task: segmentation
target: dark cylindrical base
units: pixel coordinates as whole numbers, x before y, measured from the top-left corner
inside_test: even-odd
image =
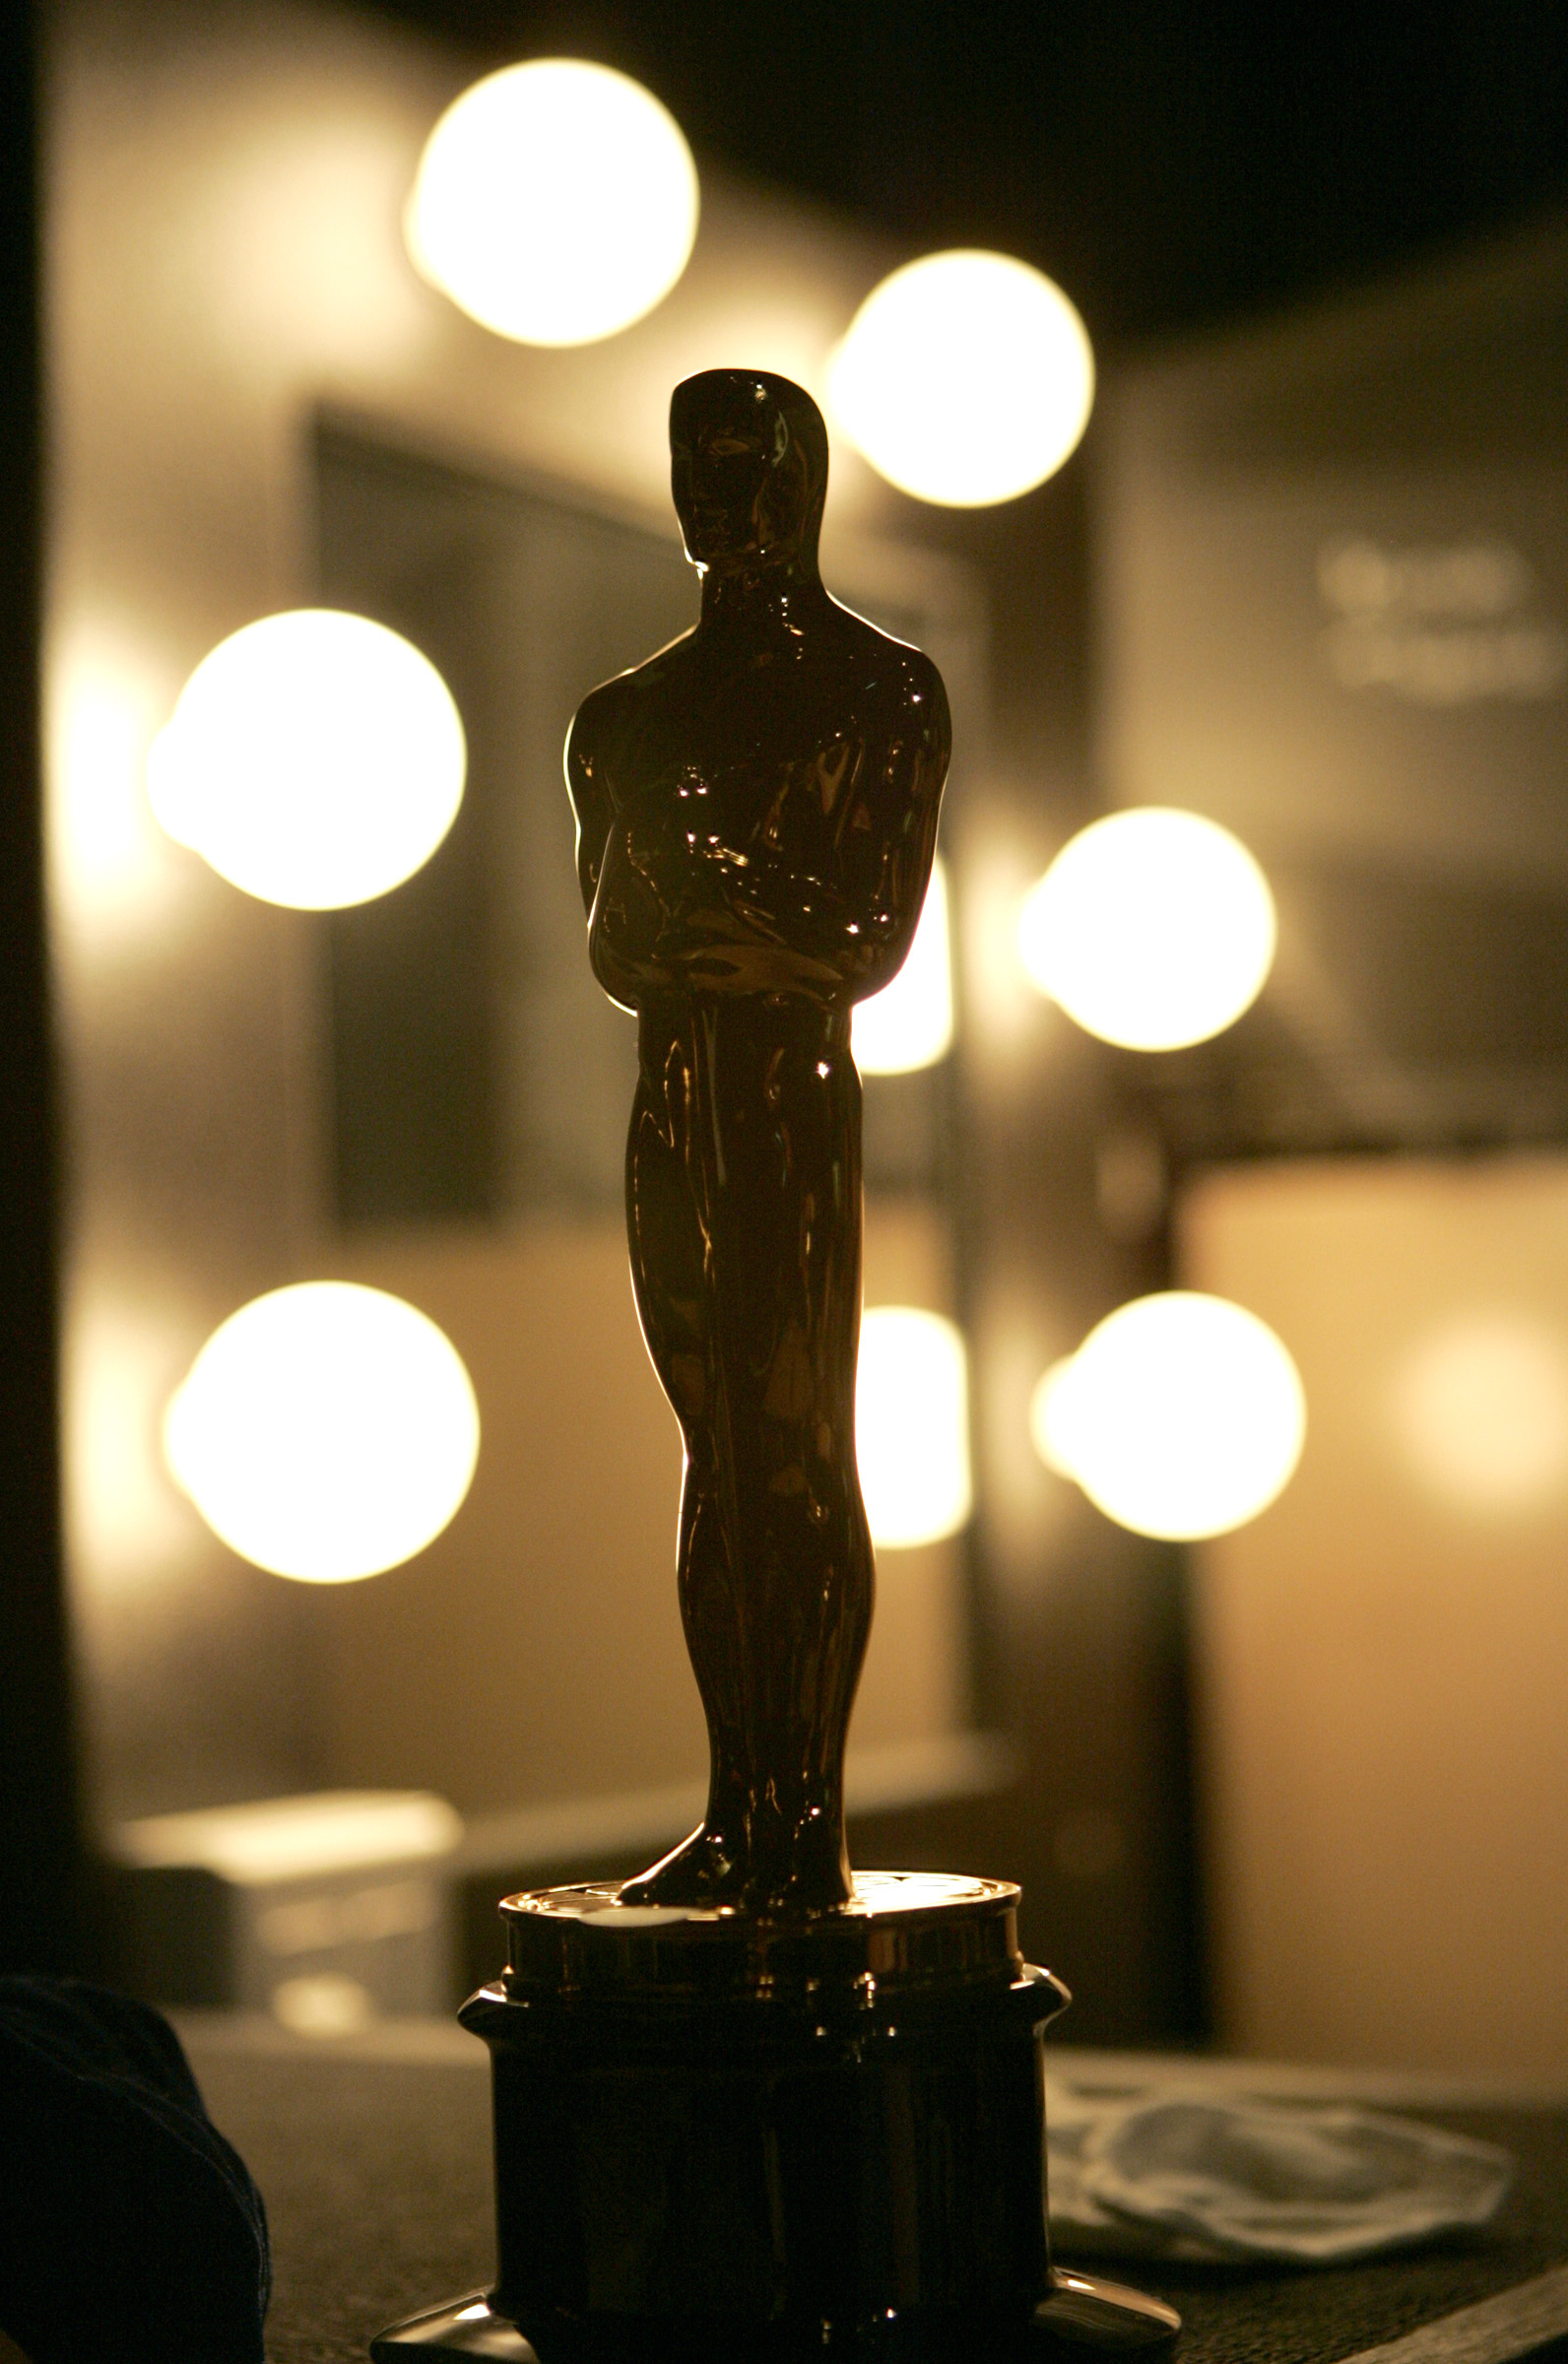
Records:
[[[506,1900],[512,1963],[502,1980],[474,1997],[461,2015],[493,2053],[499,2277],[493,2304],[525,2331],[543,2359],[820,2355],[824,2350],[897,2356],[939,2351],[956,2333],[968,2350],[983,2326],[1023,2327],[1048,2287],[1039,2030],[1068,1998],[1050,1974],[1024,1966],[1015,1948],[1015,1889],[1000,1882],[863,1873],[849,1908],[786,1926],[736,1914],[625,1909],[609,1888],[552,1890]]]

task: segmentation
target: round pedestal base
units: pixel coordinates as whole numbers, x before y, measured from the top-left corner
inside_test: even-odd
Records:
[[[1053,2269],[1050,2289],[1015,2338],[1006,2339],[987,2364],[1046,2364],[1076,2347],[1120,2354],[1169,2341],[1180,2329],[1180,2317],[1163,2302],[1101,2277]],[[371,2364],[415,2364],[416,2352],[429,2364],[461,2364],[464,2359],[489,2358],[491,2364],[540,2364],[535,2349],[511,2322],[496,2312],[488,2294],[474,2293],[393,2327],[371,2343]],[[941,2364],[973,2364],[975,2325],[967,2324],[938,2355]]]
[[[1022,1963],[1015,1942],[1016,1890],[1004,1883],[910,1874],[861,1874],[849,1907],[784,1924],[733,1912],[621,1907],[615,1888],[569,1888],[507,1899],[510,1967],[462,2013],[493,2052],[500,2311],[519,2324],[545,2360],[644,2359],[655,2331],[684,2356],[915,2352],[941,2327],[1026,2318],[1047,2287],[1048,2254],[1042,2206],[1039,2031],[1068,1999],[1055,1979]]]
[[[490,2046],[493,2072],[498,2273],[496,2289],[384,2333],[373,2354],[486,2355],[529,2364],[803,2364],[834,2355],[899,2364],[1019,2353],[1059,2335],[1121,2345],[1169,2336],[1176,2322],[1153,2302],[1119,2303],[1082,2277],[1051,2274],[1044,2211],[1041,2029],[1069,2000],[1059,1981],[1022,1961],[1015,1939],[1016,1888],[1003,1882],[907,1873],[861,1873],[845,1908],[775,1923],[737,1911],[622,1906],[614,1885],[551,1889],[505,1899],[509,1967],[463,2007],[462,2022]]]

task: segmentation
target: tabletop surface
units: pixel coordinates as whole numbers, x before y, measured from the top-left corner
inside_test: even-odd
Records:
[[[245,2158],[266,2199],[273,2238],[276,2288],[268,2324],[268,2364],[364,2364],[371,2334],[395,2319],[487,2284],[494,2269],[488,2058],[480,2043],[439,2021],[388,2022],[360,2037],[314,2045],[254,2018],[188,2015],[178,2022],[212,2117]],[[1268,2069],[1256,2064],[1171,2063],[1174,2079],[1228,2083],[1280,2097],[1356,2098],[1506,2144],[1519,2160],[1515,2185],[1492,2227],[1404,2256],[1329,2271],[1125,2266],[1122,2277],[1170,2298],[1185,2318],[1173,2364],[1337,2364],[1568,2262],[1568,2106],[1403,2079]],[[1069,2074],[1092,2059],[1114,2077],[1118,2058],[1060,2048]],[[1475,2352],[1497,2360],[1523,2352],[1503,2334]],[[1142,2079],[1150,2071],[1146,2056],[1122,2056]]]

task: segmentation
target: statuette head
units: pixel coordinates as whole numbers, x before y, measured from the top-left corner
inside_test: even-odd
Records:
[[[699,568],[723,571],[755,563],[814,559],[827,481],[828,445],[823,418],[810,395],[789,380],[760,371],[722,369],[702,372],[677,385],[671,403],[672,490],[688,557]]]

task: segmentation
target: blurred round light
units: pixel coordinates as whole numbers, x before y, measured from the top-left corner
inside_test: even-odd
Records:
[[[853,1008],[852,1044],[857,1065],[864,1075],[911,1072],[940,1061],[951,1046],[953,1027],[948,904],[945,867],[940,857],[934,863],[927,893],[912,944],[900,970],[888,986]]]
[[[1228,1532],[1258,1515],[1281,1492],[1297,1466],[1305,1436],[1305,1399],[1293,1360],[1275,1334],[1255,1315],[1226,1300],[1196,1292],[1174,1291],[1140,1298],[1116,1310],[1092,1330],[1076,1354],[1046,1370],[1029,1405],[1031,1433],[1041,1458],[1058,1474],[1073,1478],[1104,1514],[1134,1532],[1168,1540],[1190,1540]]]
[[[963,1527],[972,1505],[968,1434],[966,1352],[961,1333],[946,1318],[915,1307],[882,1306],[866,1309],[862,1317],[856,1398],[857,1457],[862,1489],[874,1542],[884,1547],[905,1547],[936,1541]]]
[[[446,1527],[466,1495],[479,1452],[479,1412],[465,1366],[442,1331],[413,1306],[380,1290],[344,1282],[311,1282],[274,1290],[241,1308],[213,1333],[168,1406],[164,1421],[164,1455],[175,1479],[219,1537],[241,1556],[279,1575],[332,1584],[368,1577],[411,1558]]]
[[[440,117],[424,152],[404,224],[409,254],[422,275],[482,325],[509,339],[541,346],[577,346],[617,333],[654,307],[681,277],[693,244],[698,215],[698,182],[689,149],[674,118],[642,85],[611,69],[574,59],[549,58],[503,68],[471,87]]]
[[[198,851],[222,877],[261,899],[296,908],[341,908],[386,892],[418,870],[445,836],[461,803],[466,765],[464,728],[445,682],[425,657],[400,634],[360,617],[324,609],[278,614],[245,626],[213,649],[192,674],[148,758],[148,795],[167,834]]]
[[[1115,813],[1085,827],[1065,846],[1025,899],[1019,918],[1019,948],[1030,978],[1085,1030],[1107,1041],[1139,1050],[1169,1050],[1207,1039],[1236,1020],[1257,997],[1272,967],[1276,938],[1275,910],[1269,885],[1254,857],[1228,830],[1194,813],[1152,807]]]
[[[1441,1503],[1478,1514],[1506,1515],[1528,1512],[1555,1499],[1568,1481],[1568,1342],[1560,1331],[1526,1315],[1501,1311],[1473,1313],[1447,1324],[1420,1341],[1396,1374],[1393,1403],[1396,1429],[1409,1468],[1427,1492]]]
[[[1050,279],[1014,257],[975,249],[929,254],[891,274],[863,301],[831,362],[827,393],[838,427],[886,480],[920,499],[951,506],[983,506],[1018,496],[1053,474],[1078,444],[1092,406],[1095,371],[1089,340],[1075,306]]]
[[[312,2038],[328,2039],[352,2034],[365,2027],[376,2016],[375,1999],[362,1983],[340,1973],[313,1973],[284,1980],[274,1987],[271,1998],[273,2015],[293,2033]]]

